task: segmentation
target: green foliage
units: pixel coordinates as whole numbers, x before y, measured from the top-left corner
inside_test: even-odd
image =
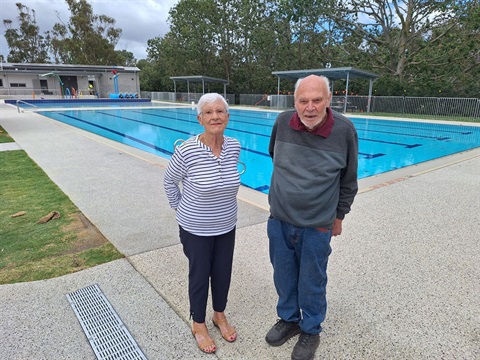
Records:
[[[133,53],[126,50],[116,50],[115,52],[117,56],[117,61],[115,65],[119,66],[123,66],[132,67],[136,66],[137,61]]]
[[[115,20],[107,16],[94,14],[90,3],[86,0],[65,0],[71,13],[70,20],[65,24],[62,20],[54,25],[52,29],[41,35],[36,22],[35,11],[19,3],[16,4],[19,12],[19,28],[14,28],[12,19],[4,19],[3,23],[6,28],[5,35],[10,52],[7,58],[8,62],[43,63],[48,63],[52,55],[54,63],[94,65],[113,65],[134,66],[136,61],[132,53],[125,50],[121,51],[114,50],[123,30],[114,27]],[[61,16],[57,12],[57,17]]]
[[[181,75],[203,75],[229,79],[229,91],[236,93],[275,93],[278,80],[271,75],[271,71],[324,68],[328,62],[333,67],[355,67],[382,75],[374,84],[376,95],[443,96],[476,96],[480,93],[479,76],[478,0],[457,0],[406,2],[400,6],[396,1],[381,1],[373,2],[362,0],[318,2],[291,0],[263,1],[256,0],[180,0],[170,13],[171,30],[165,36],[152,39],[148,42],[149,65],[148,72],[156,77],[154,85],[143,76],[142,89],[169,91],[173,85],[168,76]],[[350,90],[355,93],[368,94],[368,81],[355,81],[350,84]],[[335,86],[339,90],[346,82],[336,81]],[[292,85],[282,80],[282,88],[285,82],[290,92]]]
[[[276,93],[278,79],[272,75],[272,71],[324,68],[328,63],[333,67],[355,67],[381,75],[374,85],[377,94],[388,95],[477,97],[480,92],[480,0],[430,0],[399,2],[395,0],[368,1],[362,0],[312,2],[308,0],[180,0],[169,12],[170,31],[166,34],[149,39],[147,43],[148,59],[141,61],[141,89],[147,91],[173,91],[171,76],[204,75],[230,80],[228,91],[236,93]],[[7,39],[16,59],[36,58],[39,63],[45,41],[49,41],[55,62],[88,64],[133,66],[137,60],[127,51],[114,51],[122,30],[114,28],[115,20],[104,15],[94,15],[89,0],[65,0],[71,12],[69,23],[58,22],[45,36],[39,36],[33,11],[18,3],[21,27],[13,30],[11,20],[4,20]],[[349,87],[354,93],[367,94],[368,82],[354,81]],[[292,84],[282,80],[282,86],[292,90]],[[186,91],[186,85],[178,84],[179,90]],[[343,86],[344,82],[336,81],[336,88]]]
[[[122,30],[118,28],[114,28],[115,23],[114,19],[104,15],[94,15],[91,4],[86,0],[65,0],[71,13],[70,21],[66,24],[61,22],[55,24],[51,33],[51,47],[54,57],[56,63],[72,64],[107,65],[119,65],[119,62],[128,60],[115,52],[115,47],[121,34]]]
[[[7,57],[7,62],[30,63],[46,63],[48,60],[48,44],[49,38],[40,34],[36,19],[35,11],[28,8],[20,3],[15,3],[19,12],[18,20],[19,22],[19,29],[12,28],[13,20],[5,19],[4,18],[3,23],[6,28],[5,34],[5,38],[10,49],[9,55]]]

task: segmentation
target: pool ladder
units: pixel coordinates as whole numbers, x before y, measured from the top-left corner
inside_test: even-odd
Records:
[[[177,139],[174,143],[174,149],[178,146],[179,146],[185,142],[185,140],[181,139]],[[244,174],[246,170],[246,166],[244,162],[240,161],[238,161],[238,164],[244,167],[242,171],[239,171],[239,175],[240,175]]]

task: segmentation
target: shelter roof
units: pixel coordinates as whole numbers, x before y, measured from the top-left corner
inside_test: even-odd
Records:
[[[170,77],[170,79],[176,81],[180,80],[192,82],[207,83],[220,83],[228,85],[229,84],[229,80],[217,78],[210,77],[206,76],[200,76],[176,76]]]
[[[351,67],[343,67],[339,68],[334,68],[314,69],[300,70],[278,71],[271,72],[279,78],[291,79],[296,80],[296,79],[305,77],[312,74],[325,76],[330,79],[346,79],[348,74],[349,79],[356,78],[360,78],[375,79],[381,76],[370,72],[369,72]]]

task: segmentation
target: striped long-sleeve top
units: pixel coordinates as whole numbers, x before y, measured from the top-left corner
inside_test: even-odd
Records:
[[[217,158],[206,145],[202,143],[198,135],[187,140],[180,146],[176,147],[165,173],[164,180],[164,187],[170,206],[176,210],[176,220],[183,229],[197,236],[212,236],[224,234],[233,229],[237,220],[237,195],[240,183],[240,179],[237,167],[241,147],[237,139],[225,136],[220,156]],[[178,186],[182,182],[182,189]]]

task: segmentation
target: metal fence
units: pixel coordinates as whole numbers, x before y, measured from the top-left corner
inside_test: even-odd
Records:
[[[369,103],[369,96],[349,96],[345,107],[345,96],[333,96],[331,103],[332,108],[340,112],[355,113],[367,113],[397,116],[404,116],[424,118],[432,118],[450,120],[480,121],[480,98],[416,97],[372,96]],[[244,94],[240,94],[238,105],[264,107],[275,109],[288,109],[294,107],[293,95]],[[141,97],[164,101],[189,103],[193,101],[197,102],[202,94],[198,93],[147,92],[141,92]],[[235,94],[226,94],[229,104],[235,104]]]
[[[169,92],[152,92],[140,91],[141,98],[161,101],[176,102],[185,103],[189,103],[193,102],[198,103],[198,101],[203,94],[199,93]],[[227,94],[227,102],[230,104],[235,104],[235,94]]]
[[[373,113],[390,114],[398,116],[406,116],[427,117],[441,119],[449,119],[473,121],[480,121],[480,99],[476,98],[456,98],[434,97],[405,97],[383,96],[374,96],[370,98],[370,108],[369,106],[369,96],[348,96],[346,108],[345,106],[345,96],[332,96],[331,107],[339,112],[356,113]],[[276,109],[282,109],[293,108],[294,104],[293,95],[269,95],[268,107]],[[240,96],[240,99],[262,99],[262,95],[257,94],[246,97]],[[251,100],[246,103],[239,102],[242,105],[252,105]]]
[[[470,118],[476,121],[480,119],[480,99],[476,98],[459,98],[427,97],[372,97],[371,112],[388,113],[403,114],[425,116],[432,116],[438,118]]]

